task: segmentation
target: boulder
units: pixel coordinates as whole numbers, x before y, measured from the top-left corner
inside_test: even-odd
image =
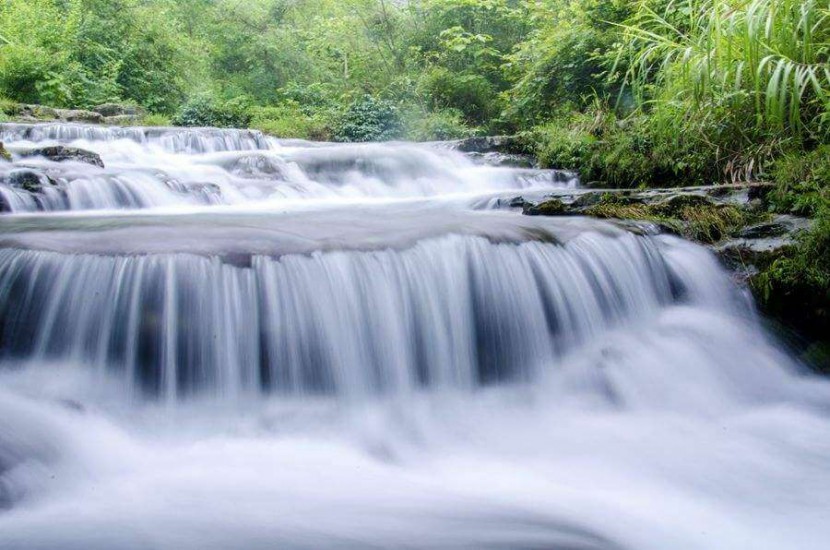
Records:
[[[741,230],[735,237],[743,239],[767,239],[786,236],[787,235],[793,235],[808,228],[810,224],[806,218],[800,218],[795,216],[781,215],[769,222],[752,225]]]
[[[526,153],[525,148],[521,140],[516,136],[481,136],[463,139],[455,142],[455,149],[461,152],[468,153],[477,153],[481,154],[488,153],[521,154]]]
[[[11,161],[12,159],[11,155],[5,148],[2,142],[0,142],[0,159],[7,161]]]
[[[54,181],[46,175],[32,169],[26,168],[11,171],[8,175],[7,180],[8,184],[14,187],[20,188],[31,193],[40,193],[43,189],[44,185],[55,185]]]
[[[50,107],[33,104],[19,104],[17,110],[16,117],[18,120],[31,121],[37,121],[55,119],[59,118],[57,110]]]
[[[59,118],[67,122],[78,122],[99,123],[103,122],[104,117],[99,113],[93,111],[64,109],[59,109],[57,112]]]
[[[93,111],[105,117],[112,117],[129,115],[130,116],[140,116],[145,113],[139,108],[135,106],[115,103],[106,103],[93,107]]]
[[[104,164],[100,156],[93,152],[79,148],[63,146],[51,146],[38,148],[23,152],[20,156],[27,157],[42,156],[50,160],[57,162],[72,161],[90,164],[103,168]]]
[[[533,216],[555,216],[566,215],[569,213],[568,208],[561,200],[554,198],[545,201],[535,205],[526,202],[523,206],[523,214]]]
[[[124,126],[135,125],[139,123],[141,119],[141,117],[137,115],[125,114],[123,115],[107,116],[103,118],[103,123],[108,125],[119,126]]]

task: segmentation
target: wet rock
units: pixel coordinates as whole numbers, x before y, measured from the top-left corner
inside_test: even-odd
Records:
[[[5,148],[2,142],[0,142],[0,159],[7,161],[11,161],[12,159],[11,155]]]
[[[99,123],[103,122],[104,117],[99,113],[93,111],[81,110],[69,110],[59,109],[57,112],[59,118],[67,122],[76,122]]]
[[[518,196],[509,200],[508,206],[512,208],[524,208],[528,203],[524,197]]]
[[[552,198],[536,205],[525,203],[523,206],[523,214],[533,216],[557,216],[566,215],[570,212],[568,207],[561,199]]]
[[[136,106],[114,103],[105,103],[100,105],[93,107],[92,111],[98,113],[104,117],[131,116],[137,117],[144,114],[143,110]]]
[[[454,142],[455,149],[461,152],[482,154],[489,153],[520,154],[526,153],[525,148],[521,140],[516,136],[482,136],[468,138]]]
[[[653,204],[654,210],[664,216],[675,217],[679,217],[685,208],[689,208],[712,207],[716,204],[709,198],[705,196],[696,194],[685,193],[672,196],[665,200]]]
[[[125,115],[120,115],[108,116],[103,119],[103,123],[109,125],[118,126],[122,126],[135,125],[139,123],[141,119],[141,117],[137,115],[123,114]]]
[[[790,250],[794,245],[794,239],[785,237],[765,239],[732,239],[714,246],[713,250],[728,268],[738,271],[750,270],[750,272],[767,267]]]
[[[37,171],[32,169],[25,168],[23,169],[14,170],[8,174],[7,183],[13,187],[20,188],[31,193],[38,193],[42,192],[44,186],[49,185],[55,185],[54,181],[46,175]]]
[[[575,208],[587,208],[601,203],[603,199],[603,194],[599,192],[589,192],[578,195],[572,202],[571,206]]]
[[[768,222],[753,225],[743,229],[737,233],[735,238],[719,244],[712,248],[726,266],[736,270],[744,270],[748,267],[762,269],[770,265],[777,259],[785,255],[795,245],[796,239],[800,233],[809,229],[811,225],[810,219],[786,215],[782,215]]]
[[[742,229],[736,236],[742,239],[768,239],[793,234],[806,229],[809,227],[809,221],[804,218],[800,218],[793,216],[779,216],[770,222],[757,224]]]
[[[22,153],[21,156],[25,157],[42,156],[48,159],[56,162],[71,161],[88,163],[103,168],[104,164],[100,156],[93,152],[79,148],[63,146],[52,146],[33,149]]]
[[[37,121],[42,120],[57,119],[59,118],[57,110],[50,107],[33,104],[20,104],[18,107],[17,117],[24,120],[31,119]]]

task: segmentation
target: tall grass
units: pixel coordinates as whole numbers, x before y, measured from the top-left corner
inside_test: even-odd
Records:
[[[830,2],[813,0],[672,0],[661,9],[654,8],[654,0],[641,0],[634,18],[621,25],[625,44],[621,51],[629,65],[627,80],[643,104],[683,106],[694,117],[731,116],[733,120],[712,121],[731,124],[733,131],[746,134],[736,137],[747,145],[758,142],[761,134],[780,140],[824,140],[828,135],[830,96]]]

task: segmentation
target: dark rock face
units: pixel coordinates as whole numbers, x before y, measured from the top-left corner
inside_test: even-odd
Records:
[[[461,152],[468,153],[477,153],[481,154],[490,153],[519,154],[526,153],[525,148],[517,136],[488,136],[484,137],[474,137],[468,138],[455,142],[455,149]]]
[[[129,115],[130,116],[139,116],[143,114],[143,111],[139,108],[135,106],[115,103],[106,103],[94,107],[92,110],[104,117],[112,117]]]
[[[38,148],[22,153],[23,157],[43,156],[50,160],[57,162],[69,161],[82,162],[90,164],[104,168],[104,164],[100,156],[93,152],[78,148],[62,146],[54,146],[48,147]]]
[[[103,116],[96,112],[83,110],[59,110],[58,113],[60,118],[68,122],[78,122],[99,123],[103,122]]]
[[[134,125],[139,123],[140,119],[139,115],[132,115],[126,114],[122,115],[108,116],[104,118],[103,123],[109,125],[121,126]]]
[[[54,181],[46,175],[31,169],[25,168],[10,172],[7,180],[9,185],[20,188],[31,193],[40,193],[45,185],[55,185]]]
[[[535,205],[528,203],[523,203],[523,214],[533,216],[550,216],[567,215],[569,212],[569,208],[560,199],[553,198]]]

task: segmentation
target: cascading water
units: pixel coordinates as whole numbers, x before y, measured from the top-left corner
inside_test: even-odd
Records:
[[[486,166],[435,145],[339,145],[276,141],[251,132],[210,130],[112,129],[71,125],[5,125],[1,133],[15,161],[0,164],[5,213],[0,223],[0,549],[449,548],[644,549],[823,549],[830,532],[830,387],[807,374],[763,332],[748,300],[705,249],[670,236],[640,234],[589,219],[525,217],[511,211],[478,209],[492,198],[573,185],[566,173]],[[26,147],[63,143],[100,153],[105,167],[24,157]]]
[[[14,164],[0,165],[0,210],[15,212],[176,207],[218,204],[256,204],[269,208],[280,208],[286,200],[322,199],[417,198],[448,194],[464,195],[515,190],[543,190],[574,185],[573,175],[563,172],[476,165],[462,155],[441,147],[415,146],[403,143],[387,145],[312,144],[299,141],[280,141],[252,131],[139,128],[108,128],[64,124],[30,125],[0,125],[0,138],[13,154],[28,148],[66,143],[100,154],[104,168],[87,164],[52,162],[39,157],[17,158]]]

